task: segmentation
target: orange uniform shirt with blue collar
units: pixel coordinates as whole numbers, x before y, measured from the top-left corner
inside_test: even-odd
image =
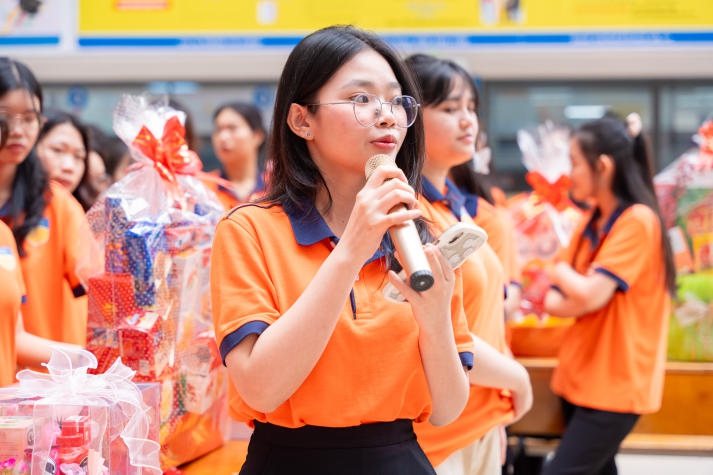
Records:
[[[76,270],[79,250],[80,232],[85,215],[81,205],[59,183],[51,182],[47,205],[40,223],[28,234],[23,246],[26,255],[20,261],[27,292],[27,303],[23,307],[23,320],[26,331],[48,339],[82,345],[86,344],[87,309],[85,292],[76,275]],[[9,225],[8,204],[0,212],[0,217]]]
[[[508,283],[522,285],[522,271],[519,261],[514,222],[507,209],[502,206],[494,206],[484,199],[471,193],[466,193],[460,190],[464,197],[464,207],[473,219],[475,223],[484,229],[488,235],[488,242],[502,263]]]
[[[418,345],[419,330],[409,304],[389,302],[383,295],[383,288],[388,280],[385,259],[378,250],[361,270],[326,348],[311,373],[288,400],[271,413],[262,413],[248,407],[231,384],[229,402],[231,414],[236,420],[249,422],[256,420],[292,428],[308,425],[342,427],[399,419],[424,420],[430,416],[432,403]],[[306,212],[287,213],[280,205],[247,204],[232,210],[217,225],[211,258],[211,291],[216,337],[223,358],[249,334],[260,334],[290,308],[300,296],[331,251],[336,238],[314,207],[310,206]],[[462,306],[461,276],[457,275],[451,311],[456,342],[463,366],[472,367],[473,348]]]
[[[242,200],[231,186],[231,183],[223,171],[220,170],[215,173],[210,171],[209,175],[214,174],[222,179],[222,183],[216,180],[204,179],[202,181],[205,185],[215,193],[226,210],[230,210],[240,204],[252,201],[262,195],[265,189],[264,177],[262,173],[258,174],[255,188],[252,190],[247,199]]]
[[[0,295],[0,388],[12,384],[15,380],[15,375],[17,371],[16,358],[15,331],[18,315],[25,298],[25,289],[14,237],[9,227],[0,221],[0,286],[1,290]]]
[[[562,252],[560,259],[571,264],[579,273],[600,272],[615,280],[617,288],[610,302],[601,309],[577,318],[568,331],[559,350],[559,363],[554,372],[551,384],[553,391],[574,404],[601,410],[643,414],[655,412],[660,408],[664,381],[668,324],[670,312],[670,299],[665,282],[665,268],[661,240],[661,226],[657,215],[645,205],[636,204],[618,208],[603,228],[603,235],[598,236],[593,226],[598,211],[583,221],[574,233],[569,247]]]
[[[501,389],[471,385],[469,399],[465,409],[456,421],[441,427],[436,427],[427,422],[416,424],[415,428],[419,442],[433,465],[437,466],[452,454],[480,439],[495,427],[510,422],[513,417],[513,404],[509,392]],[[504,316],[504,295],[505,277],[501,263],[487,242],[466,260],[461,267],[463,282],[463,303],[470,331],[502,353],[506,351]],[[424,178],[421,205],[424,215],[435,227],[434,234],[438,234],[459,221],[473,222],[468,213],[463,211],[462,196],[453,184],[448,180],[445,196]]]

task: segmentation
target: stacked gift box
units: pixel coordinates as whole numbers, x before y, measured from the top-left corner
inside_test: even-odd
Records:
[[[674,299],[669,329],[668,356],[669,360],[692,361],[713,361],[713,121],[707,121],[700,128],[694,139],[699,145],[685,153],[659,173],[654,180],[656,191],[673,250],[677,274],[677,294]]]
[[[87,348],[97,356],[100,371],[118,357],[135,372],[135,382],[157,382],[160,388],[160,421],[161,465],[165,470],[194,459],[221,445],[225,431],[227,396],[227,377],[221,362],[213,331],[209,294],[209,273],[210,248],[215,226],[224,210],[217,197],[195,176],[197,158],[185,145],[181,113],[166,107],[153,106],[142,97],[125,96],[117,107],[114,124],[117,134],[129,144],[137,163],[125,177],[110,187],[98,202],[89,210],[87,217],[100,250],[95,260],[98,268],[87,276],[89,307]]]

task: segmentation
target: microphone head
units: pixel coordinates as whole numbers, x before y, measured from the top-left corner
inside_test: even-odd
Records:
[[[373,173],[377,167],[384,165],[388,165],[395,166],[395,162],[390,156],[383,154],[378,154],[369,158],[365,166],[365,174],[367,181]]]

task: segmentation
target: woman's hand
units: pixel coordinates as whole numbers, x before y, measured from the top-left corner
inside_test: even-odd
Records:
[[[350,216],[340,240],[340,245],[349,249],[350,254],[362,264],[368,260],[378,248],[384,235],[390,227],[418,218],[421,214],[413,188],[409,185],[403,172],[397,166],[379,166],[373,172],[360,192],[356,196],[355,203]]]
[[[411,305],[415,317],[421,329],[425,331],[442,331],[445,324],[449,329],[452,325],[450,308],[455,279],[455,274],[445,257],[435,245],[429,243],[424,246],[424,251],[434,277],[434,283],[432,287],[422,292],[415,291],[394,272],[390,271],[389,280],[402,294]]]

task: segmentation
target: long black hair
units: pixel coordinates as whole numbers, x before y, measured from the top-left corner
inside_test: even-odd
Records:
[[[581,124],[575,131],[573,135],[583,153],[591,170],[596,170],[596,162],[602,154],[612,158],[615,167],[612,185],[612,191],[622,205],[642,204],[653,210],[659,218],[666,273],[666,286],[672,294],[676,289],[676,274],[671,245],[655,193],[653,181],[654,170],[646,138],[640,133],[633,139],[623,121],[612,117],[606,117]]]
[[[480,104],[479,92],[470,74],[461,66],[452,60],[442,59],[430,55],[418,53],[406,58],[406,63],[413,73],[420,87],[423,106],[437,106],[447,99],[457,78],[461,78],[463,82],[470,90],[475,102],[476,115],[478,115]],[[488,188],[483,182],[482,176],[475,172],[471,163],[467,162],[451,168],[449,175],[457,187],[466,192],[483,198],[493,205],[494,200]]]
[[[274,109],[272,131],[268,147],[268,169],[267,192],[263,201],[278,202],[289,212],[305,212],[305,199],[314,205],[319,189],[325,188],[331,205],[331,194],[324,179],[309,153],[305,140],[294,133],[289,127],[287,121],[290,106],[294,103],[305,105],[314,102],[318,92],[341,67],[359,53],[370,49],[381,55],[391,67],[402,90],[402,94],[412,96],[420,103],[419,90],[408,68],[398,54],[378,36],[351,26],[332,26],[317,31],[303,38],[290,54],[283,69],[278,85]],[[425,157],[424,144],[423,121],[420,113],[408,131],[396,158],[396,164],[404,173],[410,185],[419,193],[421,184],[421,172]],[[415,221],[423,242],[433,240],[422,218]],[[381,246],[387,250],[394,249],[387,232]],[[398,269],[398,262],[390,254],[389,265]]]
[[[266,199],[280,202],[286,209],[293,208],[300,209],[305,198],[314,203],[319,189],[323,187],[329,191],[323,178],[308,151],[305,140],[292,132],[287,123],[290,106],[294,103],[305,105],[313,102],[319,90],[341,67],[360,52],[370,49],[376,51],[388,62],[402,89],[402,94],[412,96],[420,100],[418,89],[408,69],[395,51],[378,36],[350,26],[332,26],[317,31],[303,38],[288,57],[279,81],[274,109],[272,132],[268,147],[268,159],[271,168]],[[418,115],[415,122],[408,130],[403,144],[396,157],[396,164],[405,174],[410,185],[416,190],[420,190],[420,173],[424,162],[423,128],[422,116]]]
[[[9,210],[10,223],[20,256],[24,257],[26,253],[23,248],[25,239],[32,229],[36,227],[41,220],[49,199],[49,187],[46,175],[34,150],[17,166],[12,186]],[[21,62],[5,57],[0,57],[0,98],[15,90],[25,90],[33,99],[37,98],[39,109],[35,111],[39,117],[42,111],[43,97],[41,86],[30,69]]]

